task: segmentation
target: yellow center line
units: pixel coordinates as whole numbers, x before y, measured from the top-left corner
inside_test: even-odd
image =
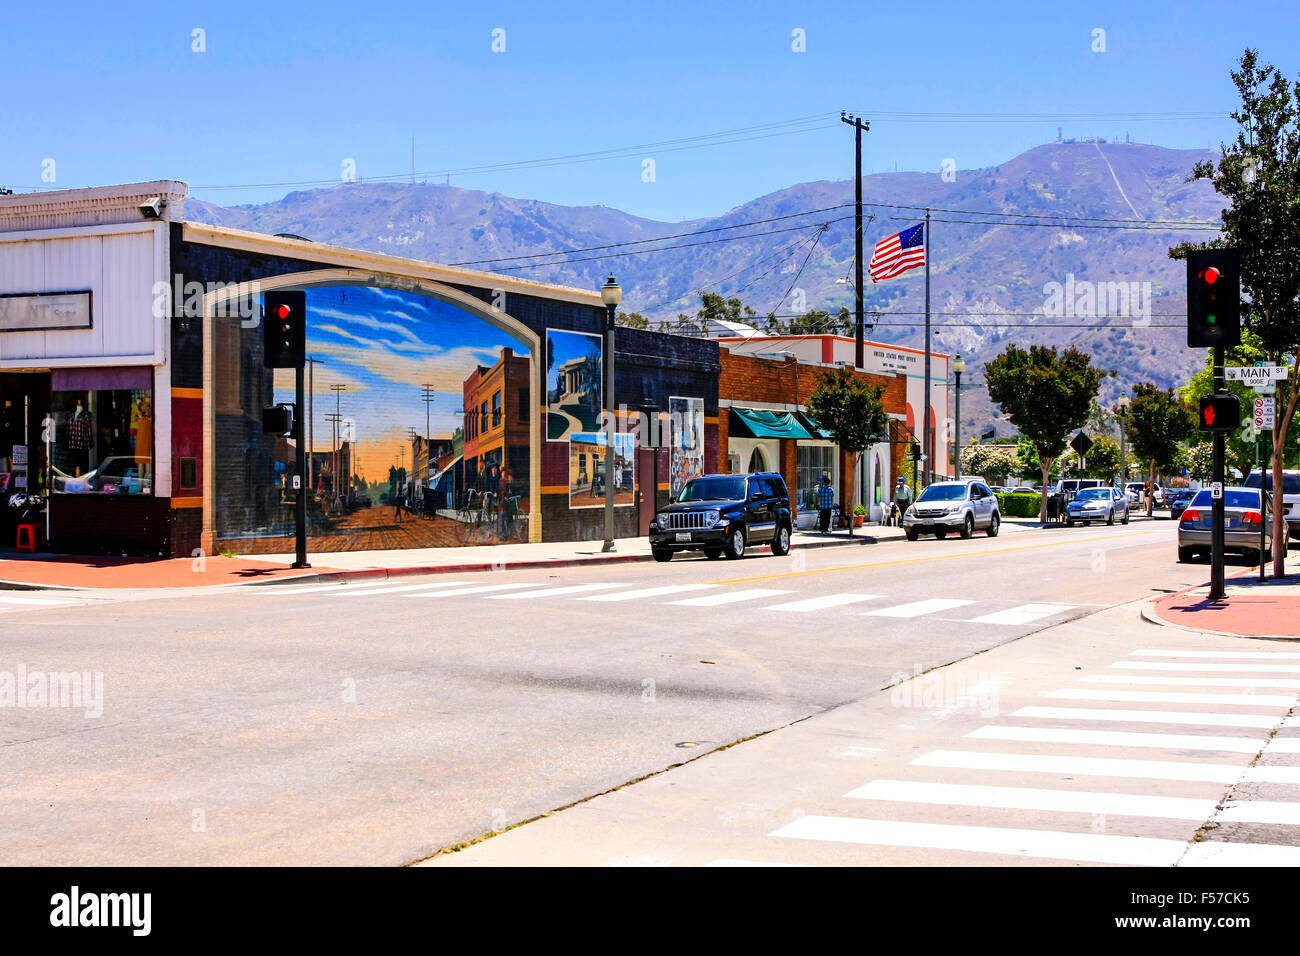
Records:
[[[719,585],[734,585],[785,578],[863,569],[895,565],[902,565],[996,554],[1002,554],[1087,543],[1100,540],[1112,540],[1137,536],[1147,536],[1157,533],[1153,531],[1140,531],[1106,536],[1105,539],[1093,538],[1082,541],[1061,541],[1038,544],[928,556],[872,562],[821,569],[786,572],[713,582]]]

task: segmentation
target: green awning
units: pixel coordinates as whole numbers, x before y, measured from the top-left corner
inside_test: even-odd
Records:
[[[734,406],[730,409],[729,426],[730,434],[740,437],[812,440],[814,436],[805,428],[794,414],[788,412],[780,413],[767,410],[740,408]]]
[[[833,440],[833,436],[828,432],[821,428],[818,422],[812,417],[801,412],[797,414],[800,421],[813,437],[825,440]]]

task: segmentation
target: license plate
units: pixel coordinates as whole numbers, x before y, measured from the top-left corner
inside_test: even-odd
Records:
[[[675,538],[676,542],[690,542],[692,539],[692,534],[689,532],[677,532]]]

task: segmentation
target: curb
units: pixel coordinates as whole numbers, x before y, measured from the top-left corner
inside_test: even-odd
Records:
[[[1243,639],[1300,642],[1300,638],[1290,635],[1278,635],[1244,634],[1210,628],[1196,628],[1166,620],[1155,611],[1155,604],[1161,599],[1171,597],[1184,592],[1175,592],[1175,595],[1165,595],[1160,598],[1148,599],[1141,604],[1141,617],[1148,623],[1159,626],[1172,628],[1191,633],[1204,635],[1225,636]]]
[[[317,584],[353,581],[371,581],[432,574],[489,572],[502,566],[489,561],[448,565],[422,565],[387,568],[366,568],[294,575],[274,579],[188,587],[144,587],[108,588],[83,587],[0,580],[0,590],[120,591],[137,590],[178,592],[191,591],[197,592],[210,587],[271,587],[292,584]],[[559,568],[650,561],[654,557],[649,553],[600,555],[584,558],[537,559],[505,562],[512,569]],[[807,542],[792,546],[791,551],[832,547],[871,545],[906,539],[901,537],[880,539],[870,535],[854,536],[854,538]],[[756,546],[756,550],[769,550],[766,545]]]

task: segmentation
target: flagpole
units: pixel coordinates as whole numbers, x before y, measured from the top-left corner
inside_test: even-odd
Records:
[[[931,414],[931,317],[930,294],[930,234],[931,212],[927,206],[925,218],[925,309],[924,401],[923,424],[923,453],[926,457],[926,473],[931,473],[934,466],[930,420]]]

